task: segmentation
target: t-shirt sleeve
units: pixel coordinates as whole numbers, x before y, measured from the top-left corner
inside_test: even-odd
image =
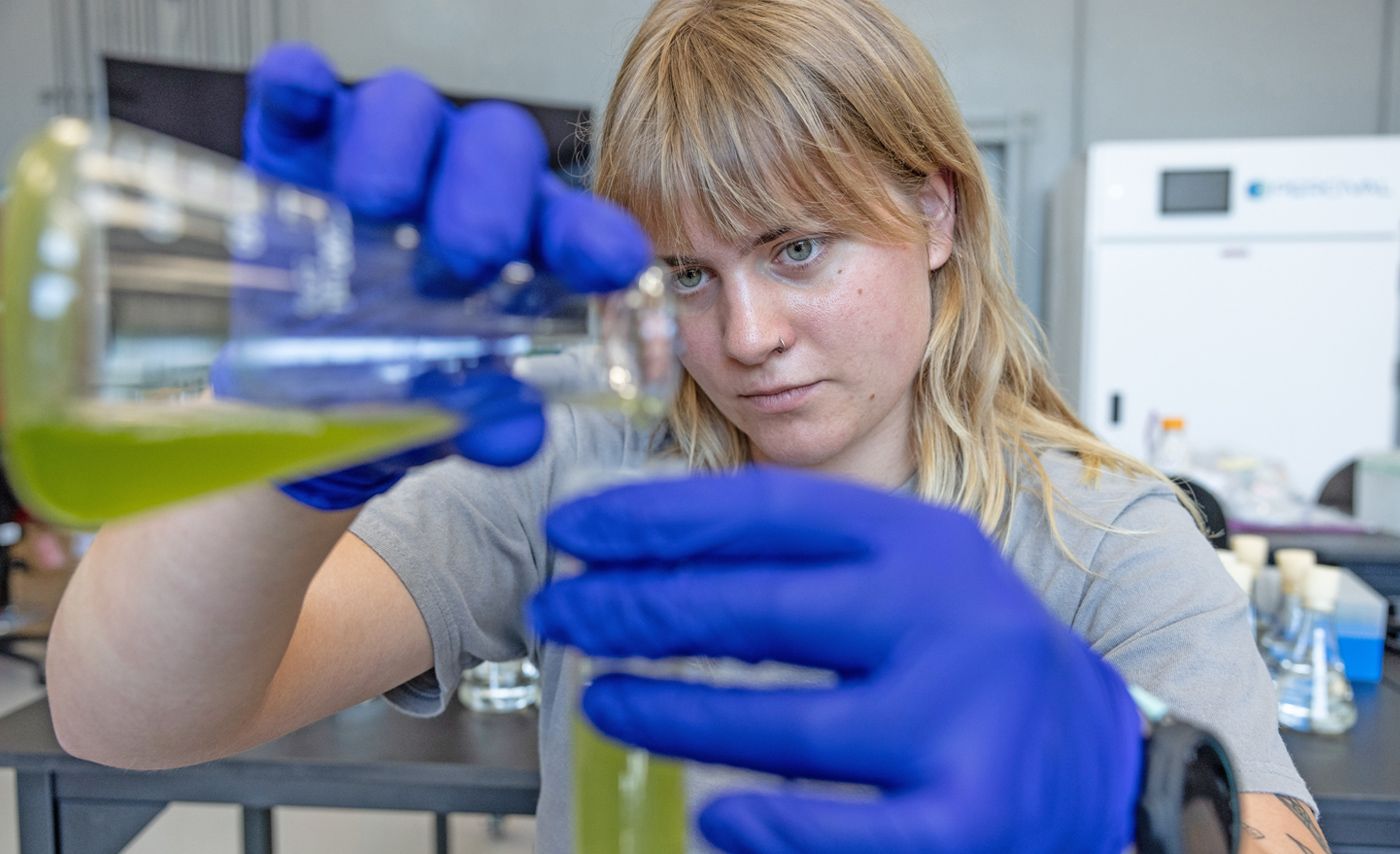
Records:
[[[364,509],[350,530],[383,558],[397,574],[420,610],[432,644],[434,669],[386,693],[386,700],[407,713],[426,716],[440,713],[459,682],[462,671],[485,659],[506,660],[526,656],[528,647],[520,605],[540,581],[539,537],[532,532],[527,508],[533,495],[540,495],[534,506],[543,509],[543,471],[517,472],[510,478],[459,459],[449,459],[421,468]]]
[[[1090,578],[1073,625],[1129,682],[1150,691],[1168,703],[1174,716],[1209,729],[1223,742],[1232,759],[1240,790],[1286,794],[1316,806],[1296,770],[1278,732],[1275,690],[1250,632],[1245,595],[1222,568],[1209,543],[1171,492],[1155,488],[1127,503],[1099,544],[1090,563]]]
[[[389,703],[414,716],[440,714],[459,684],[462,671],[484,660],[504,660],[537,655],[537,645],[524,617],[525,602],[547,579],[553,559],[540,524],[558,477],[584,454],[591,462],[619,460],[628,439],[618,420],[559,406],[550,411],[548,442],[536,457],[524,465],[508,469],[491,468],[454,457],[414,470],[389,492],[370,501],[351,527],[351,532],[367,544],[396,572],[418,607],[428,631],[433,651],[434,668],[384,694]]]

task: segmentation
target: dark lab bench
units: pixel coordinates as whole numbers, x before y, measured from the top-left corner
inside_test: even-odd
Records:
[[[1284,739],[1298,768],[1319,805],[1322,826],[1334,854],[1375,854],[1400,850],[1400,655],[1392,653],[1386,655],[1384,679],[1377,684],[1355,686],[1359,720],[1352,730],[1341,736],[1318,736],[1284,731]]]
[[[46,700],[41,700],[0,719],[0,765],[17,768],[21,854],[116,854],[171,801],[216,802],[243,805],[245,852],[272,851],[272,807],[282,805],[430,811],[438,815],[437,850],[447,851],[446,815],[453,812],[533,814],[539,785],[535,714],[476,715],[454,701],[443,716],[428,721],[406,717],[379,701],[358,706],[243,754],[189,768],[155,772],[120,771],[66,756],[55,741]],[[1374,854],[1400,850],[1400,655],[1388,654],[1384,682],[1357,686],[1358,724],[1345,736],[1327,737],[1285,732],[1285,741],[1321,808],[1323,827],[1336,854]]]
[[[502,715],[474,714],[454,700],[442,716],[427,720],[411,718],[376,700],[349,709],[270,743],[226,759],[174,770],[141,772],[111,769],[74,758],[61,751],[54,734],[46,698],[0,718],[0,767],[16,768],[21,854],[116,854],[172,801],[242,804],[244,850],[253,854],[272,852],[272,806],[296,806],[427,811],[436,814],[436,849],[446,853],[448,813],[533,814],[539,793],[537,717],[534,711]]]

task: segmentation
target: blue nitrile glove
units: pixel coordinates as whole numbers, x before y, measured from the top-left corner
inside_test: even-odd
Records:
[[[626,486],[561,505],[546,520],[551,542],[585,561],[590,572],[549,585],[531,603],[534,626],[546,638],[597,656],[710,656],[828,668],[842,677],[836,688],[734,689],[605,674],[583,695],[583,711],[603,733],[658,753],[789,776],[877,786],[879,799],[841,801],[791,793],[739,793],[717,797],[699,815],[699,828],[710,842],[728,852],[881,852],[1118,852],[1131,842],[1141,760],[1140,717],[1120,676],[1044,608],[973,521],[959,513],[847,483],[776,470],[752,470],[739,474]]]
[[[341,86],[330,64],[309,45],[287,44],[273,47],[251,72],[244,128],[245,160],[258,171],[341,197],[359,222],[414,222],[423,236],[415,284],[423,294],[458,299],[492,280],[506,263],[523,259],[552,272],[581,292],[605,291],[625,286],[648,265],[652,251],[640,226],[621,209],[592,195],[569,189],[549,171],[545,139],[533,119],[521,107],[499,102],[482,102],[457,110],[424,80],[406,71],[392,71],[353,87]],[[544,439],[544,421],[539,394],[504,374],[487,373],[455,384],[429,376],[414,392],[463,415],[470,428],[454,440],[286,486],[283,490],[301,502],[324,509],[350,508],[387,489],[410,468],[452,452],[492,465],[514,465],[531,457]]]

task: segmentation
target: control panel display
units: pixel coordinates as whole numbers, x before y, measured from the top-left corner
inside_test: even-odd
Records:
[[[1161,213],[1166,215],[1179,214],[1229,213],[1231,174],[1230,170],[1193,170],[1189,171],[1163,171],[1161,183]]]

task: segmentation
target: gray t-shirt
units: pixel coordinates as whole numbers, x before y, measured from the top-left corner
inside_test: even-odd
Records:
[[[1037,489],[1021,493],[1012,509],[1005,554],[1050,611],[1076,631],[1129,681],[1166,700],[1176,716],[1211,728],[1231,752],[1242,791],[1277,792],[1312,802],[1277,732],[1275,692],[1249,632],[1245,599],[1173,494],[1162,484],[1104,472],[1092,486],[1084,482],[1079,462],[1068,454],[1047,454],[1042,460],[1048,476],[1079,516],[1056,504],[1057,530],[1085,570],[1068,559],[1054,540]],[[648,441],[615,416],[561,406],[550,412],[550,442],[530,464],[502,471],[451,458],[420,469],[366,507],[351,529],[397,572],[423,614],[434,649],[434,669],[387,693],[387,700],[411,715],[439,714],[455,692],[463,670],[485,660],[506,660],[530,655],[539,662],[542,676],[540,743],[542,786],[538,807],[537,850],[553,854],[571,851],[570,776],[570,723],[577,684],[561,648],[539,644],[526,627],[523,607],[531,594],[554,575],[555,554],[542,535],[541,519],[571,467],[638,465],[648,456]]]

